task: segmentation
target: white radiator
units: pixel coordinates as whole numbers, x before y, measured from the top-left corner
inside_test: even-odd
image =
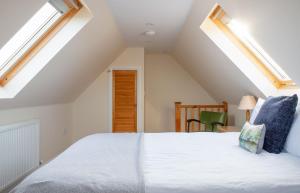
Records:
[[[11,184],[32,170],[39,166],[39,122],[37,120],[15,124],[0,126],[0,191],[4,189]]]

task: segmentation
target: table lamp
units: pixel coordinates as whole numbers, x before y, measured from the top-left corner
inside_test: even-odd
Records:
[[[242,110],[246,110],[246,121],[248,121],[249,123],[250,117],[250,110],[254,109],[255,105],[256,105],[256,101],[254,97],[255,96],[251,96],[247,95],[248,96],[243,96],[240,102],[238,109]]]

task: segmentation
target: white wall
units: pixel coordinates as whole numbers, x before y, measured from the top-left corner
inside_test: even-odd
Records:
[[[34,119],[38,119],[40,122],[40,159],[44,161],[48,161],[56,156],[68,147],[71,143],[71,105],[67,104],[63,104],[61,105],[41,106],[35,107],[15,109],[3,110],[0,111],[0,123],[1,125],[14,123],[26,121]]]
[[[144,56],[144,51],[142,48],[128,48],[102,73],[99,76],[72,104],[72,138],[73,142],[85,136],[96,133],[103,132],[110,132],[109,121],[109,90],[109,74],[108,70],[113,67],[127,67],[139,65],[144,69],[144,57],[145,58],[145,132],[166,132],[175,130],[174,101],[180,101],[187,104],[214,104],[218,103],[201,87],[197,81],[176,62],[172,56],[165,54],[149,54]],[[242,125],[244,112],[237,110],[236,105],[230,105],[229,108],[230,125]]]
[[[229,119],[228,121],[228,125],[233,126],[240,128],[242,128],[242,127],[246,121],[246,111],[242,110],[240,110],[238,109],[238,105],[230,104],[229,103],[228,110],[228,115]]]
[[[101,73],[95,81],[75,100],[72,106],[72,120],[73,125],[72,140],[75,141],[85,136],[96,133],[101,132],[110,132],[109,123],[109,74],[108,70],[113,67],[139,67],[142,71],[142,75],[143,77],[144,63],[144,48],[127,48],[105,71]],[[144,94],[144,81],[142,76],[142,86],[141,91],[142,97]],[[143,96],[141,103],[144,104]],[[144,108],[142,104],[142,112]]]
[[[172,56],[165,54],[150,54],[145,56],[145,96],[145,132],[160,132],[175,131],[175,111],[174,102],[179,101],[188,104],[215,104],[216,102],[181,66],[176,62]]]

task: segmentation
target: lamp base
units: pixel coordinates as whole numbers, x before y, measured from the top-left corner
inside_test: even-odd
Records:
[[[249,122],[250,120],[250,110],[246,110],[246,121]]]

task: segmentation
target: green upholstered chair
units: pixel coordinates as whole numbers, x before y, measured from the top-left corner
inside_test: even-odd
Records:
[[[204,124],[205,126],[205,131],[213,132],[217,131],[217,125],[219,125],[223,126],[226,124],[227,120],[227,113],[225,112],[216,112],[206,111],[202,111],[200,115],[200,120],[194,119],[189,119],[187,120],[188,128],[187,126],[188,130],[187,132],[190,132],[190,123],[192,122],[196,122],[200,124]]]

